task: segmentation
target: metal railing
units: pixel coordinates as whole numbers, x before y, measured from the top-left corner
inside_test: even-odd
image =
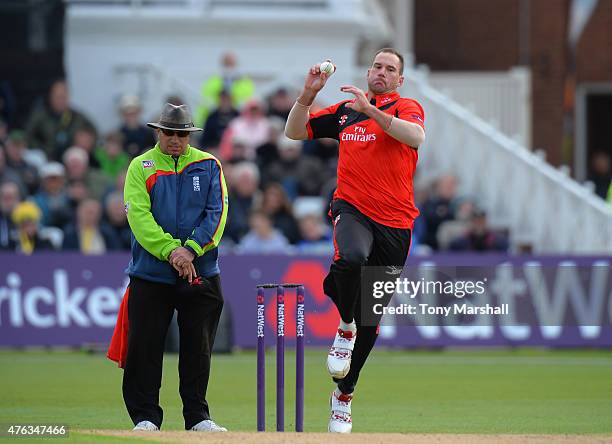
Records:
[[[528,68],[518,67],[508,71],[490,72],[433,72],[427,74],[428,83],[437,90],[451,97],[460,104],[469,109],[486,121],[494,122],[503,133],[518,140],[527,147],[531,147],[531,85],[530,72]]]
[[[612,208],[594,194],[591,186],[579,184],[571,178],[567,168],[555,168],[546,162],[541,152],[533,153],[514,139],[509,138],[494,127],[430,86],[424,76],[415,71],[406,74],[412,96],[421,102],[426,112],[427,139],[423,147],[419,150],[420,160],[418,169],[421,181],[430,181],[445,173],[453,173],[459,177],[463,192],[477,197],[480,203],[488,210],[492,223],[507,226],[510,230],[514,244],[530,244],[536,253],[601,253],[612,254]]]

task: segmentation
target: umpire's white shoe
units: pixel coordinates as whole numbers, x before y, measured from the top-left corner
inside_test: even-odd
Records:
[[[331,414],[328,426],[328,431],[334,433],[351,433],[352,428],[351,405],[353,394],[343,394],[337,389],[331,393],[330,404]]]
[[[350,369],[351,360],[356,338],[356,329],[350,330],[345,330],[338,328],[335,338],[327,357],[327,368],[330,375],[337,379],[343,379],[348,373]]]
[[[159,429],[156,425],[149,421],[144,420],[146,421],[141,421],[138,423],[136,425],[133,429],[133,431],[159,431]]]
[[[209,419],[208,420],[204,420],[198,423],[191,428],[192,431],[213,432],[227,432],[228,430],[224,427],[217,425],[213,420]]]

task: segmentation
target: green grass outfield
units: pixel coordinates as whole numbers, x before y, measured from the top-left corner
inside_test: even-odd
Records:
[[[363,372],[353,403],[354,432],[368,432],[574,434],[612,434],[612,351],[580,350],[557,351],[537,350],[430,351],[380,350],[374,351]],[[132,426],[124,407],[121,394],[122,371],[101,355],[64,351],[0,351],[0,423],[64,423],[70,426],[72,437],[80,442],[112,442],[109,438],[79,435],[77,429],[128,429]],[[234,431],[254,431],[256,423],[255,352],[246,351],[228,355],[214,355],[208,395],[212,415],[216,421]],[[328,398],[333,386],[325,370],[325,349],[307,349],[306,357],[305,431],[325,431],[328,417]],[[164,430],[182,430],[183,426],[178,388],[177,356],[167,355],[160,399],[165,412]],[[286,350],[286,430],[294,427],[294,354]],[[269,348],[267,367],[267,430],[274,430],[275,382],[274,350]]]

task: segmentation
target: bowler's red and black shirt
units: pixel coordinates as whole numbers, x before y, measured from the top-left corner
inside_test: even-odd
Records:
[[[418,158],[417,148],[406,145],[386,133],[375,121],[364,114],[345,107],[351,101],[343,101],[311,115],[307,126],[309,138],[333,138],[339,141],[339,159],[337,171],[337,188],[333,197],[346,200],[364,214],[380,224],[395,228],[411,228],[419,212],[414,203],[413,188],[413,178]],[[424,128],[424,111],[420,104],[412,99],[400,97],[398,92],[375,96],[370,101],[379,109],[400,119],[415,123]]]

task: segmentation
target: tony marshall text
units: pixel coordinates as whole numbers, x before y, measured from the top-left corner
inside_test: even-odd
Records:
[[[382,314],[395,315],[436,315],[449,316],[450,314],[457,315],[505,315],[509,314],[508,304],[502,304],[498,306],[487,304],[480,306],[474,306],[466,303],[464,304],[454,304],[451,306],[438,306],[426,304],[408,305],[410,304],[401,304],[397,306],[384,307],[383,304],[373,304],[373,312],[378,315]]]

